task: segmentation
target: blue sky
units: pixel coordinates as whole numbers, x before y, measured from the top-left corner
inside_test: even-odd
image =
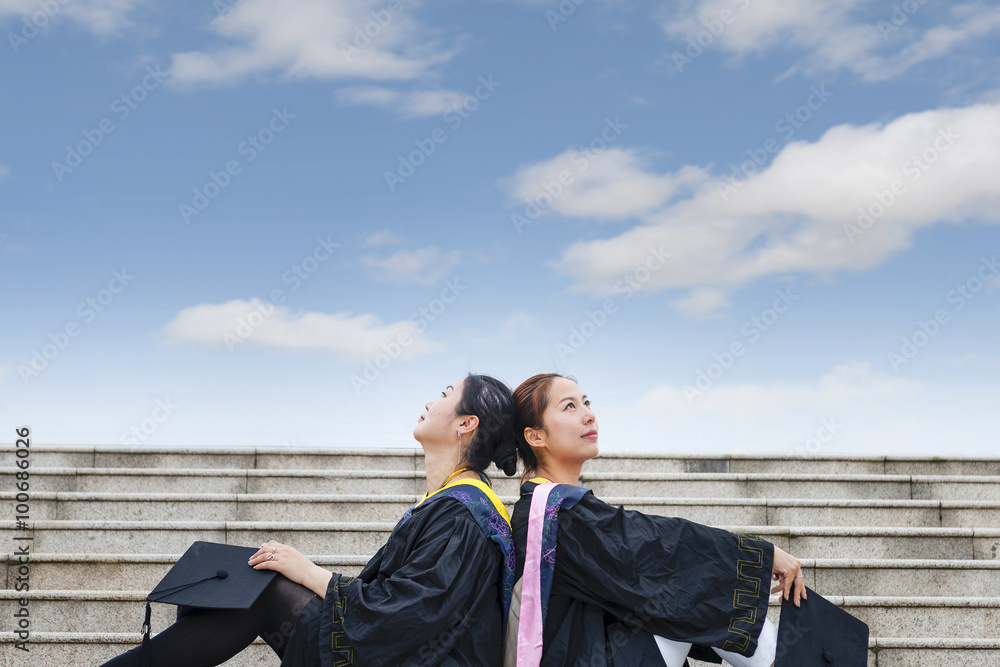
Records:
[[[1000,9],[989,3],[719,0],[641,3],[619,0],[468,2],[249,0],[167,4],[136,0],[0,0],[4,95],[0,140],[0,268],[5,326],[0,331],[0,412],[8,441],[25,424],[45,443],[186,445],[413,446],[410,432],[426,401],[469,371],[492,373],[513,386],[536,372],[555,371],[576,375],[598,414],[603,451],[862,454],[982,456],[995,454],[998,378],[1000,146]]]

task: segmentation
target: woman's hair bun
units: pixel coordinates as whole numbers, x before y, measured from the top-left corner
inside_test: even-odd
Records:
[[[496,466],[504,472],[508,476],[512,476],[516,474],[518,456],[516,443],[513,438],[507,438],[500,443],[496,449],[493,460]]]

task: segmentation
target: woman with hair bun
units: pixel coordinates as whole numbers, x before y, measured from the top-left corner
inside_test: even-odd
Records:
[[[775,661],[777,630],[766,618],[771,580],[798,606],[806,596],[799,560],[755,535],[737,534],[678,518],[647,515],[606,504],[578,484],[583,463],[598,454],[596,415],[575,380],[551,372],[531,377],[515,389],[515,428],[519,454],[525,466],[521,495],[511,516],[521,584],[519,626],[516,645],[518,667],[593,666],[684,664],[686,655],[717,663],[723,658],[736,667],[768,667]]]
[[[150,667],[218,665],[239,652],[260,635],[282,660],[282,667],[327,667],[355,665],[499,666],[514,574],[515,560],[508,515],[484,473],[492,463],[513,476],[518,458],[512,435],[513,397],[507,385],[491,376],[470,374],[428,402],[412,433],[424,450],[427,490],[423,497],[402,516],[387,541],[356,577],[333,573],[316,565],[293,547],[273,541],[266,542],[249,560],[248,567],[279,572],[249,609],[193,609],[149,641]],[[141,646],[104,663],[112,667],[141,666]]]

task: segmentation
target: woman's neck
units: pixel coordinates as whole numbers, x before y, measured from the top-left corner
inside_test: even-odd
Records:
[[[436,452],[429,452],[425,451],[426,493],[430,495],[441,488],[448,477],[461,467],[456,455]],[[479,478],[474,471],[470,470],[457,475],[454,479],[461,479],[473,477]]]
[[[578,485],[583,463],[563,464],[549,462],[548,464],[538,466],[535,471],[534,477],[542,477],[557,483],[574,485]]]

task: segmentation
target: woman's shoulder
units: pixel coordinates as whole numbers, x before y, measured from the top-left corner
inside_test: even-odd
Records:
[[[589,488],[580,485],[560,484],[555,487],[553,492],[559,494],[563,499],[559,504],[562,510],[572,511],[577,507],[587,507],[598,510],[608,505],[597,498]],[[515,503],[511,518],[512,528],[526,522],[532,501],[535,488],[544,481],[529,480],[522,483],[520,496]]]

